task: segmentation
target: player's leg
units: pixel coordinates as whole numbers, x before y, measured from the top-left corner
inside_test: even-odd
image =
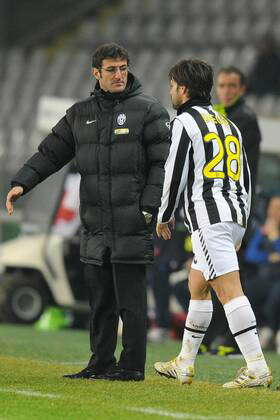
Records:
[[[220,229],[216,226],[216,233],[220,233],[221,241],[220,247],[223,245],[223,261],[219,256],[219,239],[216,239],[216,245],[217,255],[213,257],[213,264],[216,276],[210,282],[224,308],[230,329],[242,354],[246,360],[247,366],[235,380],[224,385],[227,387],[241,387],[267,385],[271,384],[271,376],[264,357],[259,341],[256,328],[256,319],[248,298],[244,295],[240,281],[238,263],[235,248],[242,238],[243,230],[239,225],[232,223],[226,224],[221,224]],[[210,237],[205,237],[206,247]],[[221,232],[224,228],[224,233]]]
[[[204,337],[206,331],[211,321],[213,308],[210,291],[210,286],[205,280],[201,271],[191,268],[188,281],[191,297],[184,332],[181,351],[176,358],[168,362],[159,362],[155,363],[155,370],[161,375],[178,379],[183,384],[191,384],[194,373],[194,363],[201,343]]]
[[[191,299],[189,303],[188,314],[186,320],[181,350],[179,356],[180,366],[194,366],[195,359],[206,332],[210,324],[212,318],[213,308],[210,291],[210,285],[205,279],[201,271],[191,268],[189,276],[189,288],[191,296]]]
[[[251,378],[247,378],[247,371],[242,371],[240,376],[237,377],[235,381],[225,384],[226,387],[241,387],[251,383],[249,386],[264,385],[269,385],[271,382],[271,376],[262,351],[259,340],[256,327],[256,319],[250,303],[247,297],[243,293],[238,270],[218,277],[210,282],[219,299],[223,305],[230,329],[243,356],[246,362],[248,374]]]

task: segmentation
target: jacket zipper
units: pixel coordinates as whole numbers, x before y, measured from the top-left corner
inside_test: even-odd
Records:
[[[113,123],[115,104],[116,106],[119,102],[120,101],[116,101],[113,107],[113,111],[111,116],[110,133],[109,156],[109,201],[111,216],[112,236],[112,247],[115,251],[116,245],[115,234],[114,219],[113,215],[112,196],[112,183],[111,176],[112,178],[111,169],[111,152],[112,142],[111,144],[112,134]]]

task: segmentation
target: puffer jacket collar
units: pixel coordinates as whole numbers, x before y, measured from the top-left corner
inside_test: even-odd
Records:
[[[102,90],[98,81],[96,83],[95,88],[91,95],[93,95],[98,99],[109,100],[107,101],[113,102],[117,100],[119,101],[138,95],[143,92],[142,91],[142,87],[140,81],[130,72],[129,71],[128,76],[127,85],[124,91],[119,93],[113,93]]]

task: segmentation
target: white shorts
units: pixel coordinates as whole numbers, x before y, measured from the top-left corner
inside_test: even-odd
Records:
[[[192,235],[192,242],[194,257],[192,264],[192,268],[202,272],[206,280],[211,280],[221,275],[234,271],[239,270],[239,266],[237,257],[236,250],[241,244],[246,229],[234,222],[222,222],[203,227],[195,231]]]

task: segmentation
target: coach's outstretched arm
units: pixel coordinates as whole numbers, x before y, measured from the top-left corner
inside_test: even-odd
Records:
[[[14,202],[22,195],[24,190],[23,187],[19,186],[14,186],[9,192],[6,199],[6,206],[8,214],[11,215],[13,214],[14,206]]]
[[[38,148],[38,152],[33,155],[23,166],[18,172],[12,180],[12,188],[7,195],[6,206],[9,215],[12,215],[13,211],[13,204],[20,196],[24,195],[49,176],[59,170],[73,158],[75,153],[75,144],[72,130],[65,115],[57,124],[52,130],[52,131],[41,143]]]

